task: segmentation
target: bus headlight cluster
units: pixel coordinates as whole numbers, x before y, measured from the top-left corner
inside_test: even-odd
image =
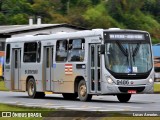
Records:
[[[113,82],[113,80],[109,77],[107,77],[107,82],[110,84],[114,83]]]
[[[151,77],[149,80],[149,83],[153,83],[153,79]]]

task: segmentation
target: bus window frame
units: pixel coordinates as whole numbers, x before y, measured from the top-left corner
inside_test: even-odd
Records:
[[[64,63],[68,61],[68,39],[64,39],[62,40],[57,40],[56,43],[56,50],[55,59],[56,63]],[[58,49],[58,42],[60,41],[66,41],[67,42],[66,45],[66,49],[65,50],[67,54],[65,59],[67,60],[63,61],[57,60],[57,52],[61,50]]]
[[[84,38],[75,38],[73,39],[69,39],[69,43],[68,41],[69,45],[68,50],[68,56],[67,58],[68,62],[84,62],[85,58],[85,40]],[[84,51],[84,53],[83,60],[81,61],[75,61],[69,60],[69,53],[70,55],[69,51],[71,51],[72,50],[79,50]],[[81,48],[73,48],[73,40],[81,40]],[[84,45],[82,45],[83,43]]]
[[[24,47],[23,47],[23,63],[37,63],[37,53],[39,52],[37,51],[37,47],[38,46],[36,41],[33,41],[33,42],[24,42]],[[32,61],[30,62],[30,61],[24,61],[24,55],[25,55],[25,44],[29,44],[29,43],[36,43],[36,51],[34,51],[34,52],[36,52],[36,55],[35,55],[35,61]],[[32,51],[33,52],[33,51]]]

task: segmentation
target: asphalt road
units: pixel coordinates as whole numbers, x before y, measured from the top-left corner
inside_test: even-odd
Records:
[[[90,102],[82,102],[78,100],[78,99],[74,101],[70,100],[64,100],[61,94],[47,94],[45,98],[41,99],[34,99],[28,98],[28,96],[26,92],[12,92],[0,91],[0,103],[4,103],[11,104],[29,106],[41,107],[50,108],[63,109],[89,111],[145,111],[160,111],[160,95],[158,94],[141,94],[133,95],[128,103],[121,103],[118,101],[116,96],[93,96],[92,101]]]

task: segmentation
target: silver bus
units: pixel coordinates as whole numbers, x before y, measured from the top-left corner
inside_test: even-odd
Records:
[[[126,30],[115,28],[110,29],[97,29],[66,33],[59,33],[47,35],[40,35],[9,38],[6,41],[6,55],[4,69],[4,78],[6,87],[12,91],[27,91],[30,98],[40,98],[45,96],[45,92],[51,92],[59,94],[62,94],[65,99],[76,99],[78,96],[81,101],[90,101],[93,95],[116,95],[120,102],[128,102],[130,99],[132,94],[141,93],[153,93],[154,73],[151,39],[149,33],[145,31],[133,30]]]

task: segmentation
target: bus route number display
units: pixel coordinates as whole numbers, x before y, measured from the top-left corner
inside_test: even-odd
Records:
[[[144,35],[142,34],[109,34],[110,41],[111,40],[144,40]]]

